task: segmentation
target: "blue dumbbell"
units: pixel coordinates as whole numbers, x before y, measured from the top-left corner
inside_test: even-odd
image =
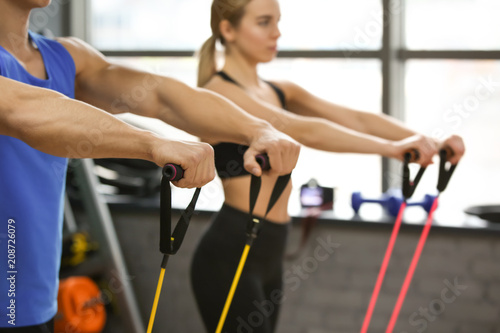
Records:
[[[390,202],[392,194],[388,191],[389,192],[383,193],[381,198],[364,198],[360,192],[353,192],[352,194],[351,201],[352,207],[356,214],[358,213],[362,203],[376,203],[380,204],[383,208],[386,208],[389,204],[389,200]]]
[[[385,207],[391,216],[395,216],[396,217],[403,202],[403,197],[401,193],[393,192],[389,200],[389,204]],[[421,201],[411,200],[407,201],[407,206],[421,206],[428,214],[432,207],[435,198],[436,197],[432,195],[426,194]]]
[[[391,189],[381,195],[383,196],[377,199],[369,198],[364,198],[360,192],[353,192],[351,200],[353,210],[358,214],[361,204],[366,203],[377,203],[381,205],[389,214],[396,217],[403,202],[403,197],[400,190],[395,189]],[[429,195],[427,193],[422,201],[408,201],[406,206],[420,206],[424,208],[427,212],[430,212],[435,196]]]

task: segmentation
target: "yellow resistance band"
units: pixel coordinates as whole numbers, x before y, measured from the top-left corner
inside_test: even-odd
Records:
[[[153,326],[156,312],[161,291],[163,281],[165,272],[165,268],[162,267],[161,270],[159,279],[155,296],[152,310],[149,323],[148,326],[147,333],[151,333],[152,331]]]
[[[244,266],[250,249],[250,245],[246,244],[237,270],[232,284],[221,315],[217,328],[216,333],[221,333],[225,322],[226,317],[234,295],[237,286]]]

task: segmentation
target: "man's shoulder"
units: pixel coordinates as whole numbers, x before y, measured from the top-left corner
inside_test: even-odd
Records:
[[[55,40],[65,47],[68,51],[69,52],[73,55],[73,53],[77,53],[83,49],[85,48],[85,44],[81,39],[74,37],[56,37]]]
[[[103,55],[89,44],[78,38],[74,37],[59,37],[55,39],[62,45],[63,45],[73,58],[78,73],[84,70],[90,69],[92,66],[92,64],[98,63],[102,63],[104,59]]]

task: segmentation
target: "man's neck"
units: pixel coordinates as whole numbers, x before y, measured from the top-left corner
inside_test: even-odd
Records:
[[[28,35],[29,19],[30,9],[23,8],[17,5],[16,6],[17,1],[0,1],[0,45],[5,49],[11,53],[21,57],[27,52],[31,51]]]

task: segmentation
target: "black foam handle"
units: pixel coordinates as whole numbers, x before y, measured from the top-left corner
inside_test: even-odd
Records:
[[[421,166],[417,174],[412,181],[410,178],[410,173],[409,164],[413,161],[418,161],[420,158],[420,152],[416,149],[412,149],[405,153],[402,174],[402,193],[405,200],[409,199],[413,194],[422,176],[426,169],[426,167]]]
[[[255,158],[259,164],[261,166],[262,170],[266,171],[270,169],[271,168],[268,155],[265,153],[263,154],[259,154],[255,156]]]
[[[417,149],[413,148],[411,150],[407,151],[404,155],[404,159],[406,163],[415,162],[419,160],[420,158],[420,153]]]
[[[440,150],[439,153],[440,158],[446,160],[446,162],[449,158],[454,156],[455,154],[455,153],[451,147],[447,146],[446,146]]]
[[[183,178],[184,171],[181,166],[180,166],[176,164],[168,163],[163,168],[162,172],[163,176],[167,178],[170,181],[175,181],[179,180]]]
[[[441,149],[439,153],[440,155],[440,165],[439,170],[438,183],[437,188],[439,192],[443,192],[446,188],[452,175],[456,168],[457,164],[452,164],[448,169],[446,164],[448,157],[453,156],[455,152],[448,147],[444,148],[446,149]]]

